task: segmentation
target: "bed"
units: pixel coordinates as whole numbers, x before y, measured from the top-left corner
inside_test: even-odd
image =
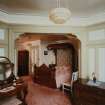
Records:
[[[71,105],[70,99],[62,92],[64,91],[60,91],[56,86],[55,76],[55,72],[54,68],[51,72],[51,68],[48,67],[44,64],[39,67],[35,67],[35,71],[34,75],[32,79],[29,78],[25,79],[25,80],[27,84],[27,94],[25,100],[27,105]]]

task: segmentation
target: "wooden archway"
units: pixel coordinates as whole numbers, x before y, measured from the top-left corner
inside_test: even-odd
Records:
[[[72,63],[73,61],[72,69],[73,67],[73,72],[76,71],[80,70],[79,69],[79,62],[77,61],[81,61],[79,59],[80,54],[81,44],[80,40],[76,37],[76,35],[71,34],[67,33],[69,34],[61,33],[57,34],[59,33],[25,33],[21,35],[20,36],[17,40],[16,38],[16,45],[19,46],[17,45],[28,41],[34,41],[38,40],[51,42],[58,41],[63,41],[63,43],[57,44],[53,44],[48,46],[48,49],[50,49],[54,50],[56,56],[56,49],[62,48],[66,48],[67,47],[72,49],[73,51],[73,56]]]

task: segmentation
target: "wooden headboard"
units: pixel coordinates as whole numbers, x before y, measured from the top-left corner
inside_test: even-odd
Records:
[[[55,70],[51,68],[44,64],[43,64],[39,67],[38,68],[35,64],[34,69],[34,82],[39,84],[42,85],[47,86],[51,88],[56,88],[55,74]]]

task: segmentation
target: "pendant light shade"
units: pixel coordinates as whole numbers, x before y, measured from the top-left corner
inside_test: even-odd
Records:
[[[66,21],[70,19],[71,13],[69,10],[70,9],[64,8],[56,8],[51,11],[50,12],[49,16],[50,20],[57,24],[62,24],[66,22]]]
[[[71,15],[71,13],[69,9],[67,8],[60,7],[60,0],[57,0],[57,8],[52,9],[49,14],[49,19],[56,24],[62,24],[66,22],[66,21],[70,19]]]

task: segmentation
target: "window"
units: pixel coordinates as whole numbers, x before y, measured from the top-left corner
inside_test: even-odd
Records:
[[[95,48],[89,48],[88,51],[88,75],[91,80],[92,78],[92,73],[95,72]]]
[[[104,81],[105,83],[105,48],[98,48],[98,63],[99,69],[98,67],[99,71],[99,79],[100,81]]]
[[[89,41],[94,41],[101,40],[105,39],[105,30],[103,29],[99,29],[101,30],[90,31],[89,34],[89,38],[88,36]]]
[[[104,47],[98,46],[100,47],[89,48],[88,51],[88,76],[91,80],[92,78],[92,73],[95,72],[96,76],[99,81],[104,81],[105,83],[105,47]]]
[[[5,56],[5,48],[0,48],[0,56]]]
[[[8,30],[4,28],[0,28],[0,56],[7,56],[8,58]]]
[[[4,40],[5,38],[5,30],[4,29],[0,29],[0,40]]]
[[[96,76],[96,78],[100,81],[101,81],[105,82],[105,29],[98,29],[100,30],[90,31],[88,35],[88,40],[89,42],[87,44],[87,64],[88,76],[91,80],[92,78],[92,73],[95,72]],[[97,43],[98,42],[100,43]]]

